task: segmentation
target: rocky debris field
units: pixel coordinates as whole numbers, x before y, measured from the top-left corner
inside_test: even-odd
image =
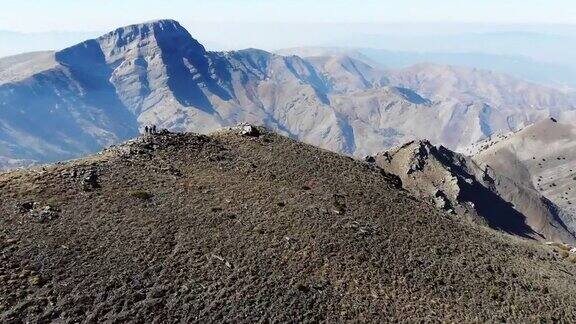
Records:
[[[51,322],[195,322],[318,321],[403,322],[430,321],[465,322],[576,322],[576,266],[545,245],[500,233],[437,210],[431,203],[419,201],[400,188],[400,181],[374,165],[325,151],[259,129],[243,127],[206,136],[165,133],[138,139],[107,150],[93,157],[46,167],[0,174],[0,323]]]

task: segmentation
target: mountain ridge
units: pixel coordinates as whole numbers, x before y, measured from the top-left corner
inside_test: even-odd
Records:
[[[0,174],[0,257],[2,261],[0,294],[3,310],[0,321],[147,321],[193,322],[198,321],[346,321],[357,320],[378,322],[426,320],[441,318],[457,322],[574,320],[574,264],[564,258],[558,248],[504,234],[435,210],[434,206],[398,189],[398,181],[378,167],[270,133],[264,129],[239,127],[209,135],[161,133],[138,138],[95,155],[71,162]]]
[[[386,171],[400,177],[404,188],[418,197],[432,201],[440,209],[512,234],[539,240],[561,242],[573,244],[576,242],[576,228],[563,217],[559,211],[559,207],[542,195],[530,184],[518,182],[504,170],[495,165],[482,163],[471,157],[453,152],[442,146],[433,146],[429,141],[413,141],[379,154],[375,158],[375,163]]]
[[[456,53],[444,52],[398,51],[374,48],[334,47],[298,47],[279,50],[274,52],[284,55],[298,55],[305,58],[321,56],[348,55],[377,67],[396,70],[406,68],[415,64],[425,62],[436,64],[461,66],[495,71],[513,76],[517,78],[547,86],[558,88],[565,92],[574,92],[576,88],[576,80],[573,66],[557,63],[542,62],[522,55],[506,55],[488,54],[480,52],[460,52]]]
[[[177,131],[192,131],[204,133],[243,122],[264,125],[291,137],[337,152],[357,156],[372,154],[411,140],[426,138],[455,150],[459,150],[498,131],[514,129],[549,116],[576,119],[576,111],[569,98],[540,87],[533,97],[524,95],[526,84],[516,80],[518,92],[503,92],[507,81],[494,90],[495,84],[480,73],[458,72],[457,77],[481,79],[481,83],[455,83],[444,82],[445,75],[426,70],[384,71],[350,57],[317,58],[308,60],[295,56],[281,56],[255,49],[225,52],[209,52],[174,20],[163,20],[119,28],[100,37],[55,53],[56,66],[46,69],[32,58],[18,58],[20,64],[11,71],[12,79],[21,71],[19,82],[0,81],[0,142],[6,144],[0,155],[10,159],[48,162],[77,157],[136,136],[146,124]],[[516,96],[505,101],[515,103],[510,107],[502,104],[502,97]],[[478,84],[485,84],[478,89],[489,89],[484,93],[471,91]],[[423,75],[429,75],[425,84],[416,81]],[[421,127],[434,122],[438,127]],[[442,81],[447,87],[437,86]]]

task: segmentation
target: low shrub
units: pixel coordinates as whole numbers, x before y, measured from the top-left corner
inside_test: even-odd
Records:
[[[153,196],[152,194],[146,191],[131,191],[130,194],[133,197],[143,200],[148,200],[152,198]]]

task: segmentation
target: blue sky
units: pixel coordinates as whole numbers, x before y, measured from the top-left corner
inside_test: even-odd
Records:
[[[526,24],[541,23],[576,24],[576,0],[381,0],[174,0],[0,0],[0,30],[32,32],[55,30],[73,31],[106,30],[122,25],[160,18],[174,18],[186,24],[205,22],[224,22],[321,23],[356,23],[360,22],[379,23],[410,22],[466,22],[506,24]]]

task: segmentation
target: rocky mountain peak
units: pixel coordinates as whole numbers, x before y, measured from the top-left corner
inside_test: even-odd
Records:
[[[204,54],[206,51],[202,45],[190,35],[190,33],[175,20],[157,20],[144,23],[131,25],[119,28],[109,33],[102,36],[97,40],[101,45],[104,53],[112,55],[118,52],[124,52],[123,50],[134,48],[140,48],[148,46],[152,43],[156,43],[164,52],[179,52],[185,55],[196,54]]]
[[[98,38],[102,40],[114,38],[128,42],[137,37],[144,38],[153,36],[160,37],[166,37],[170,35],[186,35],[190,36],[186,29],[180,25],[177,21],[171,20],[157,20],[143,23],[130,25],[118,28]]]
[[[95,39],[89,40],[56,53],[56,60],[65,65],[74,65],[80,61],[90,61],[102,63],[114,63],[128,59],[134,59],[141,57],[162,55],[192,58],[204,57],[206,53],[205,48],[191,36],[189,32],[176,21],[172,20],[158,20],[144,23],[131,25],[119,28]]]

